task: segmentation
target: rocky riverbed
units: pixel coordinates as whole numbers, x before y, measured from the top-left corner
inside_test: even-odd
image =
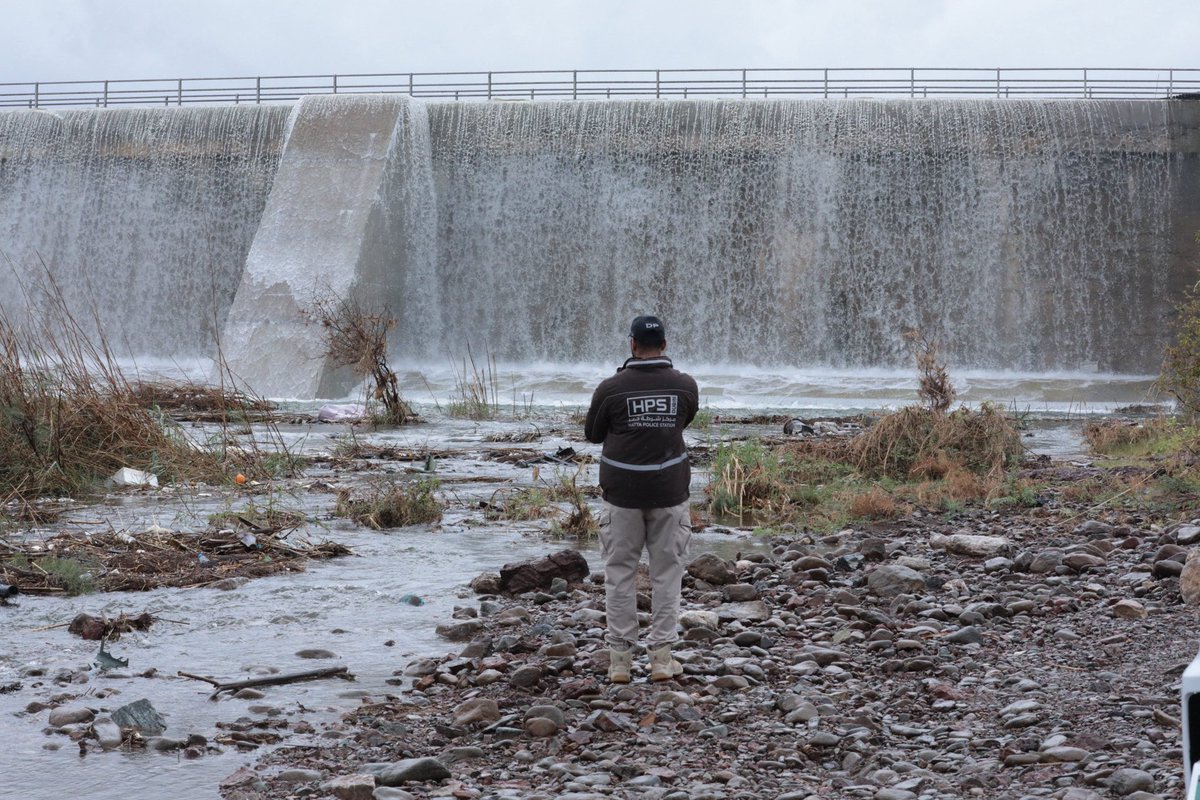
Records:
[[[1178,797],[1182,791],[1178,679],[1196,649],[1196,610],[1180,600],[1196,580],[1185,554],[1200,537],[1197,524],[1163,523],[1135,512],[1076,509],[1052,502],[1036,508],[926,513],[822,536],[784,530],[766,548],[731,560],[704,554],[689,565],[675,656],[685,667],[678,681],[650,683],[642,662],[630,686],[608,685],[601,575],[507,596],[486,576],[472,583],[479,592],[456,609],[440,630],[453,639],[442,658],[420,659],[397,671],[395,692],[365,697],[357,709],[321,727],[307,744],[280,749],[226,779],[220,791],[229,800],[268,798],[642,798],[654,800],[721,798],[1061,798],[1065,799]]]

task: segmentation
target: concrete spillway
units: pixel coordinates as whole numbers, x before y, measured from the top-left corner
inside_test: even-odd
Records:
[[[391,309],[399,319],[393,346],[406,357],[444,358],[449,346],[473,346],[509,360],[605,360],[632,314],[655,310],[669,320],[673,352],[691,361],[759,365],[871,367],[907,363],[901,332],[911,326],[938,340],[956,365],[993,370],[1154,372],[1169,334],[1172,302],[1195,277],[1194,231],[1200,228],[1200,103],[1173,101],[715,101],[429,104],[393,97],[310,98],[289,109],[253,108],[0,114],[0,245],[15,267],[0,278],[6,312],[37,312],[18,292],[45,264],[81,308],[93,301],[109,340],[136,355],[183,357],[210,354],[219,336],[232,366],[258,391],[276,397],[344,394],[348,377],[332,371],[320,355],[320,332],[299,318],[314,294],[331,290]]]

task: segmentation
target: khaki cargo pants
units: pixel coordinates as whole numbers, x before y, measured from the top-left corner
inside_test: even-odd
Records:
[[[600,542],[605,565],[606,610],[608,631],[606,639],[609,647],[619,650],[631,650],[638,640],[638,630],[635,577],[643,548],[648,552],[652,591],[652,617],[646,644],[651,649],[676,641],[681,584],[691,532],[687,502],[673,507],[645,509],[622,508],[605,502],[600,521]]]

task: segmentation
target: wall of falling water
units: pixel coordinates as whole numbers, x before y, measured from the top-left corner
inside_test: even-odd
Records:
[[[44,271],[52,275],[74,317],[90,328],[94,315],[110,344],[120,352],[176,358],[209,357],[241,277],[245,258],[259,222],[279,156],[288,109],[263,107],[71,111],[55,114],[39,111],[0,113],[0,249],[9,261],[0,268],[0,306],[10,315],[39,317],[45,305],[37,287],[45,284]]]
[[[1032,372],[1083,371],[1153,374],[1170,333],[1172,302],[1195,278],[1194,231],[1200,227],[1200,103],[1135,101],[773,101],[411,103],[392,130],[367,132],[390,147],[389,165],[369,187],[345,178],[360,172],[314,163],[276,191],[273,181],[287,145],[289,107],[259,107],[0,113],[0,249],[9,260],[0,271],[0,309],[36,318],[44,305],[21,294],[47,266],[77,317],[95,314],[110,343],[124,353],[183,359],[209,355],[242,281],[248,253],[266,248],[272,238],[295,245],[319,221],[343,239],[323,244],[359,254],[347,286],[386,282],[378,293],[401,316],[394,343],[398,356],[437,360],[472,349],[507,361],[610,362],[623,353],[625,325],[636,313],[657,312],[667,319],[672,353],[690,363],[845,368],[908,366],[903,330],[916,327],[939,342],[954,368]],[[339,139],[366,125],[348,101],[330,97],[312,106],[349,121],[293,156],[346,161]],[[320,281],[322,266],[261,252],[262,287]],[[270,305],[246,301],[242,305],[272,327]],[[360,206],[370,221],[356,227],[335,223]],[[275,216],[261,226],[265,208],[302,208],[303,214]],[[327,385],[315,374],[301,377],[304,385]]]
[[[910,363],[901,332],[916,327],[940,342],[955,365],[995,369],[1154,372],[1166,337],[1171,291],[1180,284],[1180,266],[1173,262],[1174,187],[1195,151],[1195,115],[1190,116],[1191,154],[1173,151],[1179,125],[1166,102],[908,101],[744,101],[456,104],[431,109],[438,208],[441,319],[471,321],[453,329],[507,359],[610,360],[622,350],[624,329],[633,314],[658,311],[667,321],[673,352],[691,361],[781,365],[884,366]],[[414,317],[410,336],[424,326]]]

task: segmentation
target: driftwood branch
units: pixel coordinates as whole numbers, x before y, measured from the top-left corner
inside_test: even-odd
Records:
[[[354,680],[353,675],[349,674],[346,666],[315,669],[302,672],[268,676],[228,682],[222,682],[215,679],[182,671],[177,672],[180,676],[203,681],[216,687],[209,699],[215,699],[223,692],[235,692],[241,689],[263,686],[278,685],[330,677],[339,677],[346,680]]]

